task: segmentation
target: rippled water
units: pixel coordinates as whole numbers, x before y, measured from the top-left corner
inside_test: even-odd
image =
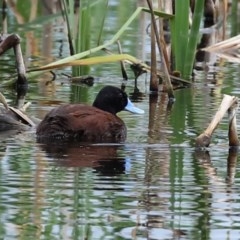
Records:
[[[223,128],[218,130],[209,151],[196,152],[192,145],[192,140],[196,135],[195,125],[200,127],[205,118],[207,123],[212,111],[206,115],[202,114],[205,109],[188,122],[191,113],[199,110],[198,105],[184,103],[181,111],[185,112],[184,120],[179,116],[178,97],[188,94],[189,89],[179,91],[176,95],[177,100],[170,113],[166,109],[166,104],[160,104],[163,109],[155,126],[151,128],[148,124],[148,94],[137,105],[147,112],[142,116],[131,115],[127,113],[120,114],[128,126],[128,138],[125,144],[106,145],[102,144],[65,146],[57,144],[47,145],[36,143],[34,132],[18,133],[4,138],[1,149],[1,186],[0,207],[2,224],[0,234],[5,239],[165,239],[238,239],[240,232],[239,203],[240,197],[237,159],[238,153],[229,153],[226,135],[228,131]],[[191,111],[185,110],[191,106]],[[171,124],[178,120],[178,124]],[[209,106],[213,110],[215,106]]]
[[[125,122],[128,129],[128,138],[125,144],[92,144],[88,145],[40,144],[36,142],[34,129],[23,133],[15,132],[1,133],[0,160],[0,239],[143,239],[187,239],[202,240],[229,239],[234,240],[240,238],[240,219],[239,214],[240,192],[239,188],[240,180],[238,160],[238,152],[229,151],[227,135],[227,118],[220,124],[213,137],[210,148],[197,152],[194,147],[194,138],[206,128],[222,99],[224,93],[238,96],[240,91],[239,78],[239,65],[227,63],[212,67],[208,73],[197,71],[193,88],[175,90],[176,100],[172,106],[168,104],[167,97],[163,92],[157,97],[152,96],[148,89],[148,76],[140,77],[138,84],[140,92],[136,98],[132,78],[126,83],[126,91],[138,107],[145,109],[145,114],[137,116],[123,111],[119,115]],[[44,83],[52,77],[39,75],[39,83],[31,84],[26,100],[33,102],[27,113],[41,119],[52,107],[67,102],[76,102],[73,92],[79,91],[81,101],[91,104],[99,89],[104,85],[109,84],[117,86],[121,85],[119,70],[115,65],[93,67],[92,74],[97,77],[93,87],[73,86],[64,78],[60,76],[50,85]],[[15,94],[10,90],[4,89],[4,94],[11,105],[15,102]],[[126,40],[129,45],[131,49],[131,41]],[[57,33],[59,26],[54,26]],[[212,83],[213,74],[216,82]],[[67,48],[67,42],[62,46]],[[54,49],[55,57],[58,52]]]

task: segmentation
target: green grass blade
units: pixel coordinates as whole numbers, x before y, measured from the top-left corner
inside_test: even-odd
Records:
[[[182,1],[178,0],[176,1],[175,2],[175,20],[174,22],[175,26],[174,30],[175,32],[173,42],[174,40],[174,47],[175,53],[174,51],[175,57],[175,69],[178,71],[182,72],[185,60],[186,48],[188,44],[189,21],[189,0]]]
[[[129,62],[130,63],[137,64],[141,64],[143,67],[148,68],[148,66],[143,63],[142,63],[136,58],[130,55],[126,54],[113,54],[111,55],[103,56],[99,56],[83,59],[70,61],[63,63],[59,63],[55,62],[55,64],[47,65],[37,68],[30,70],[31,71],[54,70],[53,69],[65,67],[70,66],[83,66],[97,64],[101,64],[105,63],[121,61],[125,60]]]
[[[188,79],[190,78],[195,60],[195,56],[197,44],[199,39],[199,32],[202,16],[203,18],[204,5],[204,1],[200,0],[196,0],[195,2],[195,6],[193,18],[192,26],[190,31],[189,40],[188,44],[186,48],[186,54],[183,72],[183,78]]]
[[[155,10],[153,10],[155,16],[156,16],[167,19],[173,19],[174,17],[174,15],[166,13],[161,11]],[[143,12],[151,13],[150,9],[149,8],[141,7],[140,7]]]
[[[104,7],[100,8],[101,9],[103,9],[104,8],[104,11],[103,10],[100,11],[103,11],[103,12],[100,28],[99,34],[98,38],[97,45],[100,45],[102,35],[104,27],[104,24],[107,12],[108,6],[108,0],[106,0],[104,4],[105,6],[105,8]]]
[[[73,39],[74,39],[74,32],[72,27],[74,22],[74,10],[73,12],[74,5],[73,0],[68,0],[69,4],[68,5],[66,0],[62,0],[63,8],[63,13],[66,21],[68,33],[68,38],[70,53],[70,55],[73,55],[75,52],[75,47]]]
[[[90,1],[87,1],[87,5],[85,6],[80,5],[81,7],[79,8],[77,24],[77,29],[75,42],[76,48],[76,53],[82,52],[87,50],[90,49],[91,36],[90,32],[91,28],[91,10]],[[85,75],[89,73],[89,67],[84,66],[84,67],[79,66],[81,67],[74,67],[73,70],[73,76],[78,76]],[[83,2],[79,0],[79,4],[83,4]]]

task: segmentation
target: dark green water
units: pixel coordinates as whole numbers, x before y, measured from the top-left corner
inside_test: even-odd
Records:
[[[175,91],[176,102],[169,108],[166,95],[162,93],[156,99],[150,95],[148,88],[149,75],[140,77],[138,84],[141,94],[135,101],[136,105],[145,110],[145,115],[138,116],[123,112],[118,115],[127,123],[128,137],[125,144],[113,145],[100,144],[67,146],[63,145],[45,145],[36,143],[34,130],[22,133],[2,133],[0,151],[0,239],[139,239],[182,239],[205,240],[226,239],[234,240],[240,237],[240,192],[239,157],[238,153],[229,153],[227,133],[227,116],[223,120],[213,137],[211,146],[205,151],[196,152],[193,146],[194,138],[206,128],[222,100],[224,94],[239,95],[240,90],[239,77],[239,65],[217,60],[218,66],[210,65],[208,72],[197,71],[193,88]],[[101,86],[108,84],[120,86],[122,82],[118,64],[95,65],[90,73],[97,78],[93,87],[71,85],[61,72],[70,73],[69,69],[58,70],[56,81],[48,85],[44,83],[52,78],[49,74],[37,77],[38,83],[31,83],[26,99],[32,103],[28,110],[29,115],[41,118],[52,108],[62,103],[81,101],[90,105]],[[62,25],[53,21],[49,35],[44,34],[49,25],[36,25],[31,34],[20,27],[16,29],[11,25],[10,29],[18,30],[22,38],[28,37],[27,41],[23,40],[23,53],[26,58],[26,65],[40,65],[49,58],[57,59],[68,54],[68,45],[62,31]],[[148,57],[149,41],[148,36],[140,36],[130,29],[122,43],[126,52],[144,59]],[[114,28],[119,25],[134,11],[135,3],[122,14],[117,14],[120,8],[117,2],[113,1],[111,7],[112,11],[107,38],[114,32]],[[2,57],[0,73],[5,80],[15,70],[10,67],[14,64],[10,53]],[[15,92],[5,88],[1,90],[10,104],[15,104]],[[134,82],[131,78],[126,84],[126,91],[133,100]],[[138,19],[133,26],[146,26],[148,22],[143,22]],[[80,94],[77,100],[75,94],[76,90]],[[143,37],[147,42],[141,44]],[[239,113],[236,119],[240,119]]]

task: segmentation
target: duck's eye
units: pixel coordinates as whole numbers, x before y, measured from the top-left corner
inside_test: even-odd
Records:
[[[122,93],[119,93],[118,96],[120,98],[122,98],[123,97]]]

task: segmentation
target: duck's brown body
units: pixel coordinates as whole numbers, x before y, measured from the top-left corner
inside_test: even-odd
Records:
[[[82,142],[108,142],[117,143],[125,141],[126,137],[126,127],[124,123],[116,114],[122,110],[126,110],[135,113],[143,113],[142,110],[135,107],[128,98],[126,93],[122,90],[113,86],[106,86],[100,90],[95,99],[92,106],[89,106],[81,104],[73,104],[63,105],[54,109],[48,113],[39,125],[36,133],[39,141],[48,143],[55,142],[57,139],[69,142],[75,141]]]
[[[43,121],[39,125],[37,129],[37,135],[39,140],[46,140],[50,141],[54,139],[75,140],[83,142],[123,142],[126,138],[126,127],[123,121],[117,116],[111,113],[102,110],[92,106],[88,106],[81,104],[70,104],[66,105],[63,105],[50,111],[45,117]]]

